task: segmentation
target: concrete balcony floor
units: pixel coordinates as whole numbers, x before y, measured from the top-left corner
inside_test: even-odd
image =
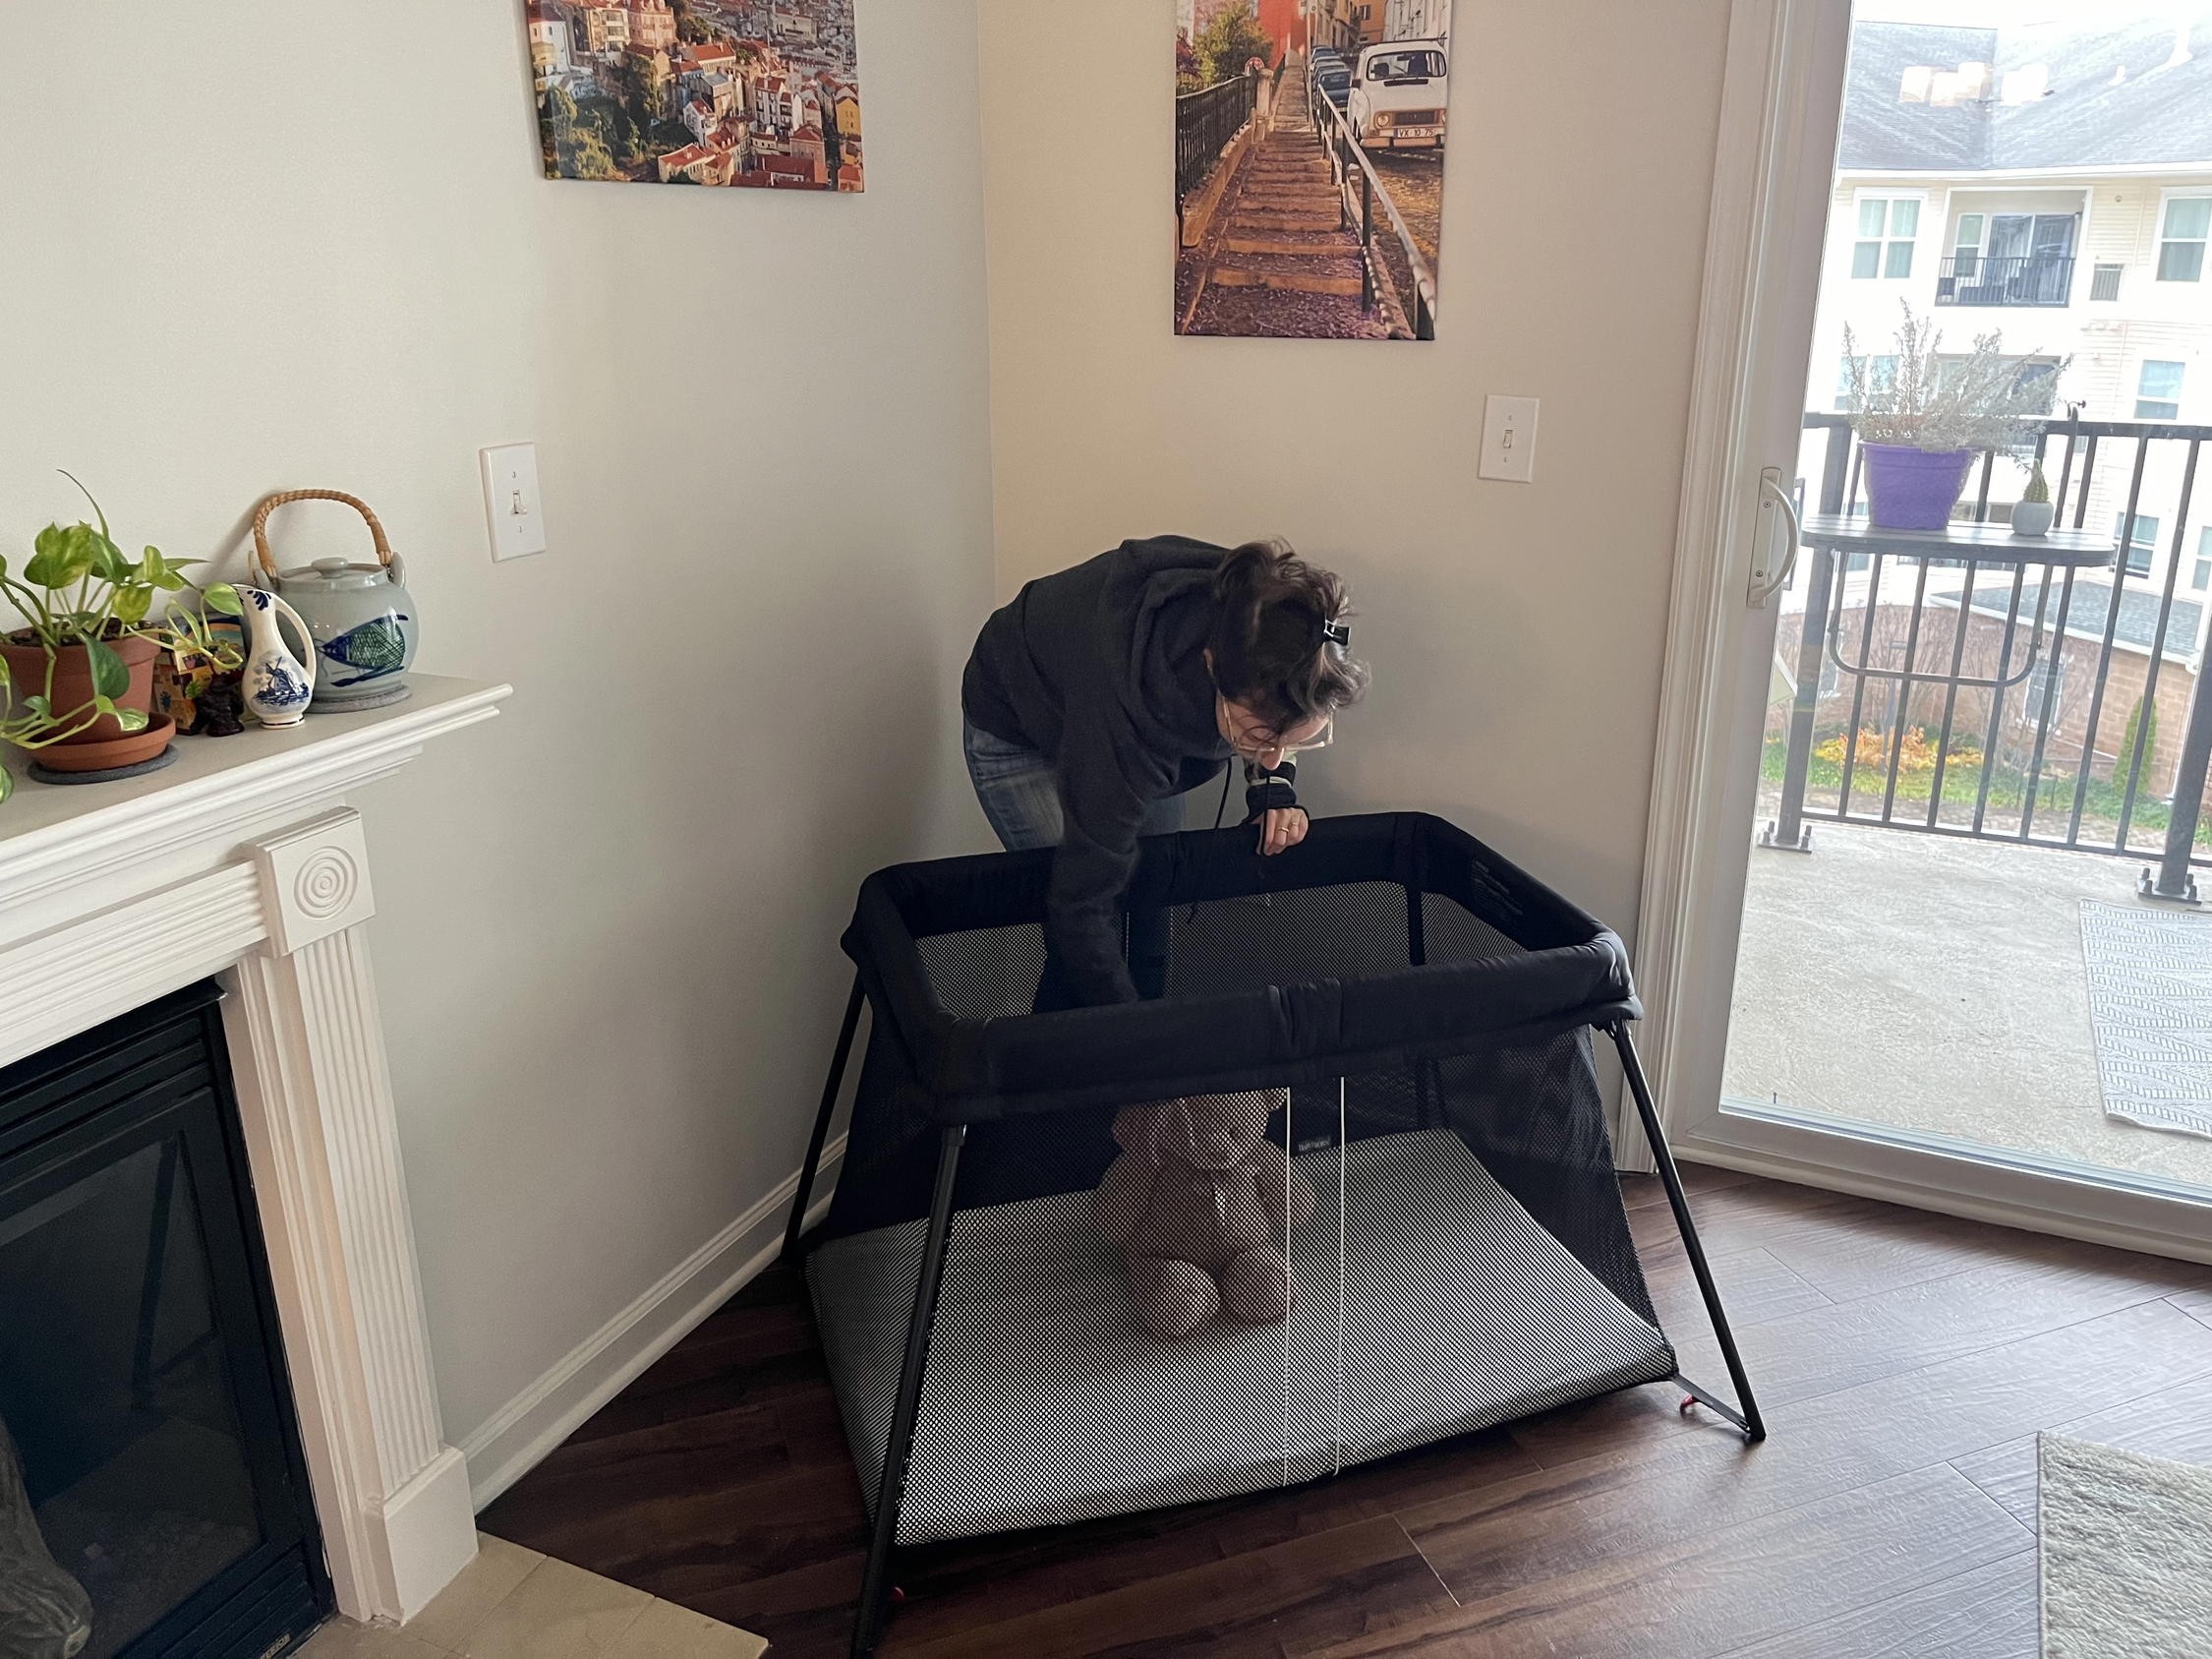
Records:
[[[2212,1190],[2212,1139],[2167,1132],[2106,1117],[2101,1097],[2082,943],[2080,901],[2132,905],[2140,860],[1815,822],[1810,856],[1753,849],[1723,1089],[1729,1097],[1778,1102],[1818,1114],[1893,1126]]]

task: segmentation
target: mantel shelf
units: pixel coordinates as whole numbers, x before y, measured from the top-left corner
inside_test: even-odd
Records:
[[[0,808],[0,907],[98,874],[118,861],[141,858],[151,848],[256,822],[298,805],[331,798],[398,767],[433,738],[493,718],[512,686],[413,673],[414,695],[400,704],[353,713],[315,712],[294,728],[278,730],[253,728],[233,738],[180,738],[178,761],[160,771],[108,784],[41,785],[22,779],[23,758],[13,758],[19,787]]]

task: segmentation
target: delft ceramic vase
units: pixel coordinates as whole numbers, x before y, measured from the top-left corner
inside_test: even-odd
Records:
[[[263,589],[241,586],[237,588],[249,628],[249,650],[243,674],[245,705],[264,727],[288,727],[304,718],[314,693],[317,674],[314,636],[296,611],[282,599]],[[304,663],[287,648],[278,626],[278,616],[289,618],[300,634],[310,658]]]

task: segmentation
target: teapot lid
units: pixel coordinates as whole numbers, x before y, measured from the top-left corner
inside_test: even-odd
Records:
[[[312,563],[283,571],[282,578],[286,585],[318,591],[337,591],[368,588],[383,584],[386,577],[385,568],[379,563],[355,563],[341,558],[330,557],[315,560]]]

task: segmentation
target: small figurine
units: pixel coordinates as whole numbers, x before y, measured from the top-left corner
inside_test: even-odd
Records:
[[[197,734],[211,737],[225,737],[242,734],[244,705],[242,685],[237,676],[228,675],[217,678],[202,690],[195,703],[197,716],[194,730]]]

